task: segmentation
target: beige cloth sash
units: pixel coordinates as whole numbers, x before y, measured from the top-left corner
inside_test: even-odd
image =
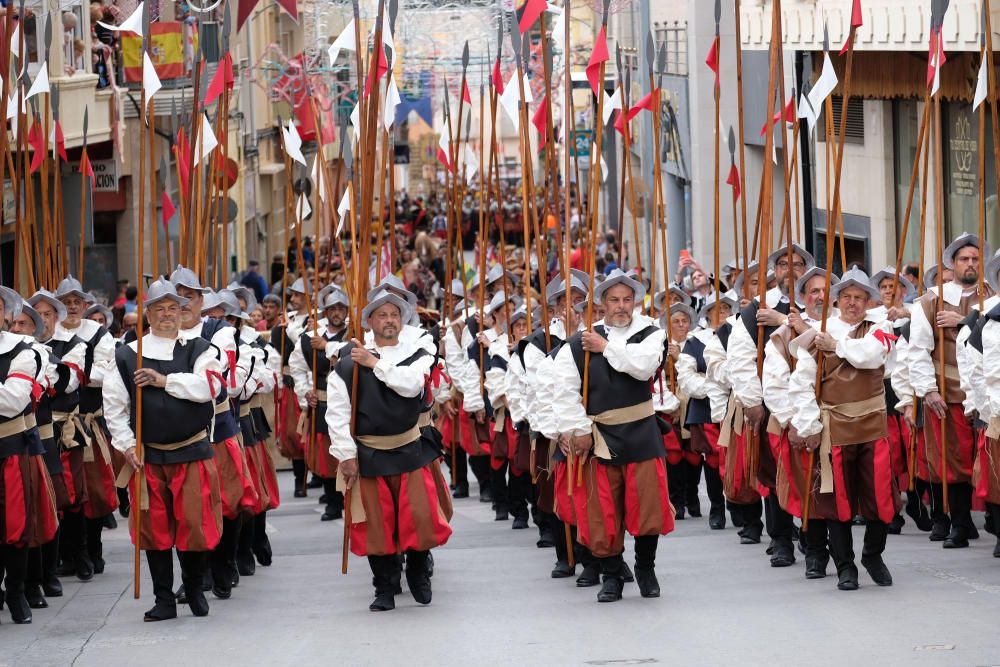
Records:
[[[417,426],[418,429],[423,429],[421,428],[432,426],[433,424],[431,413],[430,411],[426,411],[421,413],[418,419]]]
[[[263,401],[261,396],[259,393],[255,393],[251,398],[249,402],[250,408],[263,408]]]
[[[338,468],[336,479],[336,489],[345,495],[345,502],[349,497],[350,515],[351,524],[366,522],[367,517],[362,500],[359,479],[349,491],[346,486],[346,481],[339,467]]]
[[[856,419],[885,409],[885,396],[881,394],[864,400],[833,405],[824,403],[819,404],[822,429],[820,450],[821,478],[820,493],[834,493],[832,461],[831,415],[835,414],[843,418]]]
[[[357,440],[366,446],[376,450],[385,451],[397,449],[415,441],[421,437],[419,425],[416,424],[405,432],[398,434],[381,436],[373,435],[360,435],[356,436]]]
[[[247,417],[250,415],[251,407],[251,403],[243,403],[240,405],[239,416],[241,418]]]
[[[985,432],[986,437],[995,440],[1000,439],[1000,417],[994,415],[990,421]]]
[[[494,409],[494,425],[493,432],[498,433],[503,432],[506,419],[506,406],[501,405],[501,406]]]
[[[215,403],[214,410],[214,415],[220,415],[230,410],[230,404],[228,400],[221,403]]]
[[[38,430],[40,438],[44,440],[54,438],[54,428],[52,423],[38,425]]]
[[[85,429],[77,408],[70,413],[58,412],[52,412],[53,423],[62,423],[60,443],[65,449],[71,449],[80,446],[90,447],[92,440]],[[84,462],[90,462],[94,461],[93,451],[84,451]],[[75,435],[79,431],[84,442],[82,446],[75,438]]]
[[[613,426],[631,423],[647,418],[656,414],[651,399],[643,403],[606,411],[590,417],[592,424],[592,435],[594,443],[594,456],[606,460],[611,460],[612,455],[606,442],[597,425]]]
[[[4,438],[16,435],[24,432],[30,428],[24,416],[19,416],[0,425],[0,438]]]
[[[110,448],[110,444],[103,429],[97,419],[104,413],[101,409],[96,412],[84,415],[84,424],[87,430],[92,434],[93,440],[97,444],[106,463],[110,464],[111,460]],[[93,449],[89,448],[85,451],[84,460],[94,460]]]
[[[198,442],[208,437],[208,432],[203,430],[184,441],[172,443],[160,443],[144,442],[142,446],[164,451],[174,451]],[[117,488],[127,488],[133,476],[137,472],[126,462],[117,476],[115,482]],[[145,511],[149,509],[148,483],[145,475],[140,473],[139,496],[139,508]]]
[[[767,432],[772,435],[781,436],[784,430],[781,425],[779,421],[772,415],[768,418],[767,428]]]
[[[733,434],[742,435],[744,427],[744,412],[743,407],[735,397],[730,397],[727,408],[727,412],[721,424],[719,440],[719,446],[725,448],[729,446],[731,442]]]

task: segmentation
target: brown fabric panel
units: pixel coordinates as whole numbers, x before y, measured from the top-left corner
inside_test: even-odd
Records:
[[[757,490],[756,479],[752,474],[748,476],[743,468],[745,452],[741,451],[745,448],[744,436],[737,436],[735,433],[726,449],[724,485],[724,492],[726,497],[730,502],[738,504],[749,504],[759,501],[761,497]]]
[[[115,511],[119,505],[114,483],[115,476],[110,461],[105,459],[100,447],[94,443],[89,448],[93,453],[94,461],[83,461],[83,470],[87,492],[88,516],[95,518],[105,516]]]
[[[252,483],[259,496],[259,506],[270,509],[271,505],[271,501],[268,486],[265,482],[265,467],[267,463],[264,459],[265,453],[265,449],[259,445],[245,448],[245,454],[247,458],[248,470]]]
[[[68,489],[71,496],[75,495],[77,503],[74,507],[82,505],[88,498],[86,480],[86,475],[84,469],[84,447],[77,447],[67,451],[63,451],[61,455],[64,471],[70,473],[72,488]]]
[[[188,532],[185,551],[208,551],[208,540],[201,522],[204,501],[201,490],[201,477],[199,468],[194,464],[180,464],[172,466],[164,466],[169,468],[171,476],[178,474],[183,465],[189,465],[180,492],[182,507],[181,516],[175,517],[178,524],[183,524]]]
[[[821,463],[819,450],[817,450],[813,459],[813,473],[809,513],[810,518],[834,520],[838,520],[836,497],[836,493],[820,493],[821,479]]]
[[[176,523],[172,509],[173,505],[173,495],[169,487],[167,473],[164,466],[148,464],[144,466],[144,479],[147,486],[150,505],[150,511],[135,511],[139,506],[138,499],[135,495],[135,481],[139,475],[134,476],[129,486],[133,510],[128,518],[134,535],[137,514],[142,516],[139,528],[140,549],[144,550],[159,550],[154,534],[165,537],[175,535]],[[161,507],[165,508],[165,512],[161,511]]]
[[[243,478],[226,442],[213,443],[214,457],[219,476],[221,496],[223,504],[223,510],[227,517],[233,517],[238,511],[238,506],[243,494]]]
[[[365,531],[366,544],[365,551],[368,555],[384,555],[395,552],[394,536],[385,534],[384,526],[386,518],[382,509],[380,483],[380,478],[371,478],[359,477],[353,492],[360,490],[366,516]]]
[[[656,460],[651,459],[632,464],[638,502],[639,518],[637,535],[641,536],[661,534],[668,519],[664,516],[663,507],[667,504],[661,496],[659,485],[659,479]],[[626,521],[626,525],[632,522]]]
[[[445,520],[450,522],[454,515],[452,497],[449,485],[444,476],[439,462],[435,460],[427,466],[431,471],[435,484],[436,489],[438,506]]]
[[[967,316],[973,308],[978,308],[978,295],[963,296],[958,305],[954,306],[937,297],[932,292],[928,292],[917,301],[932,327],[936,342],[938,338],[938,328],[934,325],[937,311],[942,310],[959,313],[963,317]],[[946,366],[957,367],[956,347],[957,336],[959,332],[959,328],[944,328],[944,340],[945,362]],[[962,403],[965,399],[965,392],[961,390],[959,383],[953,380],[946,380],[944,398],[947,403]],[[936,378],[940,387],[939,358],[935,347],[933,358]]]
[[[945,444],[949,477],[949,482],[967,482],[972,480],[972,469],[968,462],[962,462],[959,428],[966,438],[973,438],[971,427],[963,421],[962,426],[957,426],[950,411],[945,421]],[[940,463],[941,459],[940,428],[940,423],[927,409],[925,413],[924,428],[924,441],[929,481],[933,483],[941,483]]]
[[[594,556],[600,558],[612,556],[621,553],[621,549],[616,549],[617,537],[616,533],[622,533],[622,543],[624,539],[623,532],[619,525],[617,532],[612,525],[611,533],[605,528],[605,518],[604,514],[609,508],[605,507],[598,494],[598,477],[619,468],[615,466],[605,466],[598,464],[595,460],[591,460],[585,468],[584,475],[584,486],[586,497],[582,504],[584,505],[584,519],[587,525],[587,535],[586,546],[590,549]],[[574,498],[574,502],[578,508],[582,502]],[[563,539],[562,535],[557,535],[555,539]],[[582,492],[578,487],[576,493]]]
[[[761,430],[758,440],[759,444],[759,464],[757,472],[757,479],[760,484],[770,489],[775,489],[777,481],[777,460],[773,450],[767,433],[766,428]]]

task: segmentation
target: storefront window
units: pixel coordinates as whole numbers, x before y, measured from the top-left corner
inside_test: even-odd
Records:
[[[918,107],[917,102],[908,100],[893,102],[894,143],[895,187],[896,233],[898,243],[902,243],[902,234],[908,194],[916,151],[919,123]],[[917,261],[919,256],[921,179],[918,173],[906,236],[906,245],[903,258],[905,262]]]
[[[947,238],[952,238],[962,232],[979,233],[979,199],[980,195],[979,174],[980,150],[985,153],[985,214],[987,238],[992,247],[996,247],[1000,223],[998,219],[996,172],[994,161],[992,133],[988,107],[984,105],[980,110],[986,112],[985,142],[980,146],[979,128],[980,111],[974,112],[969,104],[947,104],[943,120],[946,124],[944,131],[945,139],[944,149]]]

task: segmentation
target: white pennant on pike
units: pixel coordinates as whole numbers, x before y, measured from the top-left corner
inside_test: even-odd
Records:
[[[153,97],[162,87],[161,83],[154,66],[147,52],[143,52],[143,76],[144,104],[148,107],[149,103]]]
[[[350,118],[354,132],[356,142],[361,140],[360,110],[359,102],[357,103],[352,112]]]
[[[828,53],[824,53],[824,62],[821,74],[813,86],[809,94],[808,99],[818,119],[819,111],[828,97],[838,85],[839,81],[830,57]],[[814,130],[814,123],[810,123],[810,130]]]
[[[203,117],[201,130],[198,136],[198,144],[194,159],[194,164],[198,165],[203,159],[207,158],[218,145],[218,141],[214,133],[207,115],[203,112]]]
[[[339,205],[338,204],[337,213],[339,220],[336,232],[336,235],[339,236],[342,230],[346,217],[346,213],[350,211],[350,196],[352,184],[349,182]]]
[[[334,65],[341,50],[352,51],[356,51],[356,46],[354,33],[355,29],[355,22],[353,17],[348,23],[334,42],[328,49],[331,65]]]
[[[307,163],[301,150],[302,144],[302,140],[293,122],[288,119],[287,127],[282,127],[282,131],[285,151],[292,160],[306,167]]]
[[[466,182],[470,184],[472,180],[478,172],[478,157],[474,149],[467,143],[466,143],[464,151],[464,169]]]
[[[988,93],[987,58],[983,57],[981,60],[973,102],[973,110],[977,110],[982,103],[987,97]]]
[[[298,223],[302,224],[311,213],[312,210],[307,197],[303,194],[300,194],[296,208],[297,219]]]
[[[608,124],[615,110],[621,111],[622,109],[621,89],[616,87],[613,94],[609,97],[606,93],[603,111],[603,115],[604,125]]]
[[[318,193],[321,201],[326,202],[325,181],[323,171],[321,168],[319,156],[317,155],[314,159],[311,175],[313,182],[318,190]]]
[[[26,100],[31,98],[36,95],[46,93],[44,94],[50,93],[50,86],[49,82],[47,62],[43,62],[39,69],[39,72],[37,77],[32,84],[25,98]]]
[[[401,102],[401,98],[393,76],[390,74],[390,78],[384,106],[383,117],[383,124],[386,131],[390,130],[394,124],[396,108]]]
[[[133,13],[118,26],[113,25],[102,22],[97,22],[97,24],[111,31],[129,32],[143,37],[143,16],[144,2],[140,2]]]
[[[519,130],[519,118],[518,101],[520,97],[520,92],[518,84],[516,80],[516,73],[514,73],[505,88],[503,93],[500,98],[501,105],[504,109],[514,126],[515,130]],[[532,103],[533,101],[528,75],[524,72],[523,77],[523,81],[525,92],[526,104]]]

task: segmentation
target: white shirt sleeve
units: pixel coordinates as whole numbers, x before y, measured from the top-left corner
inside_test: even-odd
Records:
[[[113,370],[117,374],[114,360],[116,349],[114,338],[106,331],[103,336],[98,340],[94,353],[94,358],[89,378],[88,385],[92,387],[99,387],[103,386],[104,376]]]
[[[762,404],[763,397],[760,379],[757,374],[757,347],[742,322],[738,321],[733,327],[729,338],[726,370],[733,392],[737,399],[744,408],[756,407]]]
[[[790,377],[792,372],[783,354],[782,355],[770,339],[765,346],[765,354],[762,377],[762,385],[764,402],[771,413],[783,427],[787,426],[795,409],[790,399],[789,388]]]
[[[798,348],[796,352],[796,368],[790,375],[788,386],[789,401],[791,413],[790,423],[802,437],[814,435],[821,432],[822,428],[820,414],[815,395],[815,384],[817,368],[816,362],[812,355],[804,349]]]
[[[658,329],[639,342],[635,343],[627,343],[623,340],[609,340],[603,354],[609,365],[616,371],[628,374],[634,378],[641,381],[649,380],[663,361],[664,345],[666,333],[662,329]]]
[[[581,391],[582,381],[570,347],[567,343],[558,351],[553,364],[553,383],[551,397],[558,433],[562,434],[582,436],[591,433],[592,422],[584,410]]]
[[[209,402],[214,402],[214,397],[209,379],[209,373],[221,373],[221,366],[215,350],[210,349],[197,356],[192,373],[171,373],[167,375],[165,390],[168,394],[178,399],[204,403]]]
[[[837,342],[836,354],[852,366],[860,370],[873,370],[881,368],[885,365],[890,353],[891,343],[889,347],[874,336],[875,332],[880,330],[891,334],[891,325],[887,322],[873,327],[863,336],[859,338],[851,338],[845,335]]]
[[[82,374],[85,363],[85,357],[87,349],[86,344],[81,341],[67,352],[61,359],[62,362],[70,366],[69,380],[65,389],[65,393],[71,393],[80,388],[80,376],[76,369]]]
[[[301,346],[297,343],[289,356],[289,372],[293,380],[293,388],[298,401],[299,407],[304,410],[307,406],[306,393],[312,389],[312,377],[310,369],[301,350]]]
[[[938,391],[933,354],[936,344],[933,327],[926,317],[923,308],[917,303],[912,312],[910,332],[910,339],[907,357],[909,365],[909,380],[912,388],[918,397],[922,398],[929,393]]]
[[[901,411],[906,406],[913,405],[913,390],[909,381],[909,341],[901,337],[896,343],[896,361],[893,365],[890,378],[891,387],[898,400],[895,409]]]
[[[728,393],[729,383],[727,369],[727,352],[718,336],[713,336],[707,341],[704,353],[706,364],[706,376],[718,385]]]
[[[529,344],[525,347],[523,364],[525,371],[525,407],[531,429],[537,432],[543,432],[542,424],[544,404],[548,402],[543,400],[544,394],[540,394],[541,385],[540,370],[545,364],[545,354],[533,344]]]
[[[963,403],[963,411],[966,416],[971,416],[977,409],[978,400],[976,394],[977,388],[974,376],[975,368],[969,356],[970,351],[967,344],[968,339],[971,334],[971,327],[963,326],[959,331],[956,341],[956,361],[959,372],[959,385],[965,396]]]
[[[329,453],[340,461],[357,458],[357,446],[350,432],[350,424],[352,407],[350,393],[343,380],[337,372],[331,370],[327,380],[327,402],[326,417],[330,441]]]
[[[424,355],[407,366],[399,366],[384,358],[378,360],[373,370],[375,377],[401,396],[408,398],[413,398],[419,396],[425,387],[425,377],[430,373],[430,369],[433,362],[433,355]]]
[[[12,359],[8,372],[8,376],[0,382],[0,416],[7,418],[12,418],[22,413],[32,400],[32,392],[38,368],[34,351],[28,349],[20,352]],[[15,373],[19,374],[13,378],[9,376]]]
[[[493,407],[498,407],[504,404],[507,397],[507,370],[491,363],[485,377],[485,389]],[[506,337],[502,337],[493,343],[488,350],[489,359],[497,358],[504,360],[508,370],[510,363],[509,354],[506,347]]]
[[[1000,415],[1000,363],[983,363],[984,380],[990,415]],[[983,359],[1000,358],[1000,323],[991,320],[985,324],[982,334],[983,338]]]
[[[676,378],[680,393],[692,399],[702,399],[707,397],[708,390],[707,386],[708,382],[705,374],[699,373],[697,369],[697,363],[694,357],[682,351],[675,365]]]
[[[104,415],[111,437],[112,446],[123,453],[135,445],[135,438],[129,422],[130,418],[130,399],[126,387],[116,367],[114,372],[105,375],[102,394]]]

